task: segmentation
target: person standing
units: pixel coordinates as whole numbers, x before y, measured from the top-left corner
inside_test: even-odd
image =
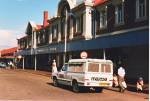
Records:
[[[143,91],[144,81],[142,77],[138,77],[140,78],[137,80],[136,88],[137,86],[137,92],[142,92]]]
[[[119,83],[118,85],[118,78],[116,74],[113,74],[113,85],[114,87],[118,87]]]
[[[125,70],[124,67],[120,66],[118,69],[118,80],[119,82],[120,92],[124,92],[125,88],[126,88],[126,84],[124,79],[126,72],[125,74]]]
[[[54,58],[52,65],[52,75],[56,75],[58,71],[57,70],[56,62]]]

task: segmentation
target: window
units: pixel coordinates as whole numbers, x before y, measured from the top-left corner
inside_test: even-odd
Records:
[[[42,38],[42,42],[45,43],[45,34],[43,32]]]
[[[53,38],[57,38],[58,30],[58,24],[54,25],[52,27],[52,32]]]
[[[66,29],[65,24],[65,18],[63,18],[62,21],[61,26],[61,30],[62,36],[65,36],[65,27]]]
[[[62,71],[67,71],[68,69],[68,64],[65,64],[63,68],[62,67]]]
[[[118,24],[123,24],[124,22],[124,5],[122,3],[118,5],[116,5],[115,10],[115,23]]]
[[[74,72],[83,72],[84,70],[84,63],[71,63],[73,64],[69,64],[69,70],[67,71]]]
[[[99,72],[99,64],[91,63],[89,63],[88,66],[88,72]]]
[[[56,38],[58,34],[58,24],[56,24],[55,27],[55,32],[54,30],[55,36]]]
[[[102,9],[101,8],[100,15],[100,28],[104,28],[107,27],[107,7],[106,7]]]
[[[136,19],[140,19],[141,18],[146,17],[146,0],[136,0]]]
[[[109,64],[101,64],[101,72],[111,73],[111,65]]]
[[[50,26],[49,31],[49,36],[48,34],[49,39],[49,43],[53,42],[52,41],[52,28]]]
[[[76,32],[81,32],[81,17],[78,17],[76,20],[76,28],[77,28]]]
[[[40,33],[38,33],[38,44],[40,44]]]
[[[32,43],[31,42],[31,36],[28,41],[29,42],[28,44],[30,47]]]

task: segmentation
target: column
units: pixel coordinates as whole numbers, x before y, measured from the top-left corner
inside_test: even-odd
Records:
[[[85,38],[86,39],[91,39],[92,37],[92,25],[91,27],[92,23],[92,18],[91,13],[92,15],[91,11],[91,7],[87,6],[86,5],[86,10],[84,11],[83,18],[83,35]]]

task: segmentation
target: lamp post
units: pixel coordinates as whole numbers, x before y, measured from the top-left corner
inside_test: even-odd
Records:
[[[19,60],[22,59],[23,59],[22,62],[23,62],[22,67],[24,71],[24,57],[20,55],[18,56]]]
[[[68,16],[68,11],[66,9],[66,13],[65,26],[65,37],[64,50],[64,65],[66,61],[65,62],[66,58],[66,53],[67,41],[67,26],[68,28],[67,24]]]
[[[33,42],[32,46],[34,51],[34,69],[36,72],[37,68],[37,62],[36,51],[35,53],[36,49],[36,46],[37,48],[36,43],[36,29],[34,29],[33,34]]]
[[[65,14],[66,12],[65,16],[66,14],[65,23],[65,37],[64,50],[64,65],[66,61],[66,57],[67,45],[67,32],[68,24],[67,26],[68,22],[68,17],[69,15],[67,9],[66,10]]]
[[[68,12],[66,9],[66,13],[65,26],[65,36],[64,49],[64,65],[66,61],[65,62],[66,58],[67,46],[67,32],[68,24],[67,26],[68,22],[68,18],[72,16],[72,17],[76,18],[76,17],[72,12]]]

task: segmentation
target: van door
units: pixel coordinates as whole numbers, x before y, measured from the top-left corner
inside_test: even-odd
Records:
[[[101,87],[105,87],[112,86],[113,73],[112,64],[110,63],[99,63],[89,62],[88,65],[87,71],[85,75],[86,79],[85,78],[86,82],[85,80],[85,86],[90,86]]]
[[[68,85],[67,73],[68,69],[68,64],[65,64],[62,68],[61,72],[58,73],[58,75],[59,83],[62,84]]]

